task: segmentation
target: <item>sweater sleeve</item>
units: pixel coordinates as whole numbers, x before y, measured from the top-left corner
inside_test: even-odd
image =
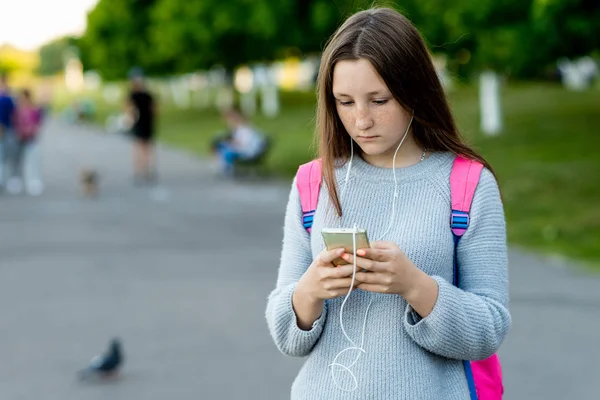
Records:
[[[266,312],[266,317],[269,330],[278,349],[286,355],[302,357],[309,354],[321,335],[326,316],[326,305],[324,306],[322,314],[313,324],[312,328],[307,332],[298,327],[295,312],[292,305],[292,297],[296,284],[312,262],[312,255],[309,235],[302,225],[302,210],[298,190],[294,179],[286,211],[284,229],[283,244],[276,287],[268,297]]]
[[[409,335],[418,344],[431,352],[447,358],[466,360],[478,360],[487,358],[498,350],[505,337],[511,323],[511,319],[508,309],[508,284],[506,231],[503,207],[497,183],[489,170],[483,169],[474,197],[470,214],[470,225],[458,244],[457,254],[459,266],[459,288],[439,276],[433,276],[437,283],[439,291],[437,300],[431,313],[423,319],[409,305],[406,310],[404,324]]]

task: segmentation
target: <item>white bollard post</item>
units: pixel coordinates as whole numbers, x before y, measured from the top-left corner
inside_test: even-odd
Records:
[[[215,66],[208,73],[208,79],[209,85],[212,89],[214,96],[215,107],[220,110],[230,107],[233,103],[234,99],[233,89],[227,87],[226,80],[226,71],[223,67]]]
[[[235,99],[233,87],[225,85],[218,88],[216,99],[216,105],[219,110],[226,110],[232,107]]]
[[[170,85],[171,92],[174,103],[181,109],[190,109],[190,93],[189,89],[187,85],[187,81],[186,77],[179,77],[171,80]]]
[[[209,85],[208,79],[205,74],[200,72],[195,72],[190,80],[190,87],[192,91],[192,102],[194,107],[200,109],[204,109],[210,106],[210,93],[208,85]]]
[[[249,117],[254,116],[256,112],[257,106],[257,92],[254,88],[246,92],[240,93],[240,108],[243,114]]]
[[[597,74],[597,64],[589,57],[583,57],[573,62],[566,58],[562,58],[558,60],[557,65],[561,75],[561,80],[563,85],[567,90],[576,91],[583,91],[589,88],[595,75]]]
[[[502,128],[501,102],[500,98],[499,77],[495,71],[488,70],[481,73],[480,78],[479,96],[480,98],[481,129],[484,134],[491,136],[496,136],[501,132]]]
[[[257,80],[260,84],[259,89],[261,93],[261,110],[264,115],[272,118],[278,116],[280,109],[280,103],[277,83],[275,77],[275,72],[273,68],[258,68],[256,71]]]
[[[256,112],[257,95],[255,74],[251,68],[247,66],[242,66],[235,72],[234,81],[234,85],[236,89],[240,94],[240,108],[243,114],[249,117],[253,116]]]

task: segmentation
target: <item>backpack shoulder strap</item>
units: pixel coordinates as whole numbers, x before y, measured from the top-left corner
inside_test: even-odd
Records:
[[[451,228],[453,233],[454,243],[453,266],[454,270],[453,275],[453,285],[459,287],[459,270],[457,252],[458,242],[469,226],[469,214],[471,205],[483,166],[480,162],[467,159],[461,156],[457,156],[453,165],[450,177],[451,203]],[[463,361],[466,376],[470,394],[470,400],[476,400],[479,398],[470,361]]]
[[[467,159],[461,156],[457,156],[453,165],[450,177],[451,201],[452,206],[451,223],[451,228],[454,235],[460,237],[465,233],[469,225],[469,213],[476,188],[483,168],[483,164],[477,161]]]
[[[312,226],[314,215],[317,207],[320,188],[322,180],[322,165],[321,160],[314,160],[299,167],[296,177],[296,181],[301,203],[303,215],[303,226],[310,234]]]

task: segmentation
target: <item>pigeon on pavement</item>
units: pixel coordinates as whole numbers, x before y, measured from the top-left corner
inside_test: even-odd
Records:
[[[122,366],[124,359],[123,354],[122,345],[119,339],[115,338],[111,340],[108,350],[104,354],[95,356],[91,361],[87,367],[79,372],[79,378],[82,380],[86,380],[92,378],[110,378],[116,376]]]

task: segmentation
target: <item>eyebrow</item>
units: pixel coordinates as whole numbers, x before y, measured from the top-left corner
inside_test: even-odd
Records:
[[[383,91],[379,90],[377,91],[372,91],[367,93],[367,95],[380,95],[386,93]],[[353,97],[350,95],[342,93],[338,93],[334,92],[334,96],[339,97]]]

